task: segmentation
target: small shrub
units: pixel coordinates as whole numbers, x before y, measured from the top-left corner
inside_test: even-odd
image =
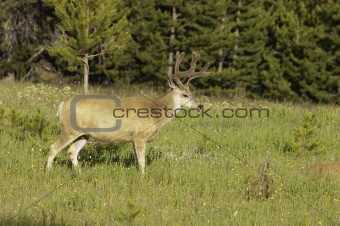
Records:
[[[304,154],[304,153],[313,151],[315,153],[316,150],[320,143],[316,140],[320,126],[314,114],[310,113],[305,113],[303,117],[299,127],[294,129],[293,129],[292,133],[294,137],[294,138],[293,142],[289,143],[286,144],[284,148],[284,152],[294,152],[298,155]]]
[[[25,115],[15,109],[10,110],[7,115],[4,109],[0,109],[0,133],[7,133],[13,138],[20,141],[24,141],[30,138],[40,138],[44,137],[44,140],[48,140],[49,136],[47,131],[49,128],[48,122],[39,110],[33,115]]]
[[[46,126],[47,123],[45,118],[42,115],[39,109],[34,115],[25,117],[23,126],[23,130],[31,136],[37,136],[42,137],[43,131]]]
[[[15,109],[12,109],[8,115],[9,121],[9,125],[8,132],[11,137],[21,141],[25,140],[25,138],[22,127],[23,123],[23,115]]]
[[[249,177],[246,181],[247,185],[246,192],[246,197],[247,201],[250,201],[256,198],[264,198],[268,199],[273,193],[273,184],[271,178],[270,180],[268,176],[268,172],[270,169],[270,164],[269,159],[267,159],[262,166],[260,171],[257,171],[257,175],[255,180],[250,180],[252,181],[250,184]]]
[[[141,208],[139,207],[134,203],[132,201],[128,201],[125,208],[121,211],[118,213],[116,218],[118,222],[127,224],[128,225],[132,225],[135,219],[140,213],[141,212]]]

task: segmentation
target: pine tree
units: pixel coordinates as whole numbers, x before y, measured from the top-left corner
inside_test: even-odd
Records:
[[[340,104],[340,50],[339,52],[340,46],[340,13],[337,0],[328,0],[326,4],[321,8],[323,9],[322,13],[318,15],[321,22],[324,26],[325,35],[321,37],[318,42],[319,46],[327,53],[326,60],[327,58],[327,66],[326,68],[330,75],[330,79],[332,82],[332,86],[327,88],[330,90],[327,90],[330,94],[335,103]]]
[[[273,31],[273,35],[276,41],[274,47],[280,61],[280,70],[283,78],[289,86],[293,93],[292,97],[299,97],[308,100],[328,102],[332,100],[332,93],[336,92],[336,85],[335,81],[331,76],[331,71],[329,67],[332,64],[329,56],[322,45],[324,38],[328,36],[324,25],[318,16],[322,15],[323,9],[317,4],[310,4],[311,2],[307,4],[303,1],[286,3],[288,2],[278,1],[277,10],[275,13],[276,22]]]
[[[244,1],[236,0],[231,2],[228,8],[228,13],[234,22],[232,30],[234,38],[231,62],[232,71],[238,71],[239,76],[235,77],[237,85],[243,87],[251,94],[258,94],[263,95],[265,88],[261,80],[260,71],[264,70],[269,67],[270,54],[268,54],[268,44],[269,42],[268,29],[270,21],[270,15],[272,8],[266,5],[266,1],[262,0],[258,1]]]
[[[169,24],[170,19],[167,14],[157,9],[157,1],[153,0],[149,0],[145,1],[131,1],[129,8],[130,10],[131,21],[133,25],[129,28],[131,32],[135,46],[129,50],[134,58],[137,65],[136,70],[138,73],[133,80],[140,82],[152,81],[156,84],[163,84],[166,80],[166,66],[167,46],[166,41],[163,37],[166,35],[167,29],[171,30]]]
[[[292,40],[299,38],[301,26],[295,12],[290,10],[285,6],[289,3],[284,4],[281,0],[275,2],[268,2],[267,6],[271,8],[270,22],[268,25],[268,39],[266,48],[261,53],[261,57],[265,60],[266,64],[259,71],[259,75],[258,80],[262,88],[259,94],[263,97],[282,100],[298,98],[297,94],[292,89],[295,83],[291,80],[287,78],[287,74],[295,75],[296,73],[294,65],[290,63],[285,56],[286,50],[288,55],[295,49],[291,48]],[[283,68],[286,62],[288,63],[287,67]]]
[[[184,7],[180,13],[181,17],[181,23],[184,28],[183,37],[179,46],[182,49],[187,50],[188,53],[195,51],[201,53],[202,62],[211,62],[210,70],[217,70],[222,71],[225,65],[224,60],[227,50],[231,45],[230,33],[229,32],[231,26],[226,14],[227,8],[227,1],[223,0],[210,1],[206,0],[198,2],[193,0],[184,1]]]
[[[176,0],[170,0],[158,5],[161,10],[167,13],[170,19],[170,29],[168,29],[168,35],[164,37],[168,44],[168,73],[171,74],[171,70],[174,64],[174,53],[177,51],[182,51],[188,54],[184,59],[182,64],[183,68],[188,68],[191,60],[190,56],[192,52],[198,52],[200,55],[200,60],[198,64],[202,62],[210,62],[211,65],[209,69],[211,71],[216,71],[219,67],[221,72],[225,64],[225,56],[227,51],[229,38],[228,31],[229,26],[226,15],[227,1],[223,0],[211,1],[206,0],[200,1],[188,0],[184,1]],[[201,87],[209,87],[208,83],[209,79],[200,79],[202,80],[192,82],[194,84]],[[202,65],[198,65],[199,69]]]
[[[124,27],[128,24],[126,17],[117,18],[117,6],[120,0],[53,0],[52,2],[55,8],[55,12],[60,21],[58,27],[62,33],[58,41],[48,49],[51,55],[61,55],[65,61],[67,61],[69,65],[69,70],[76,70],[78,66],[83,66],[84,72],[84,90],[85,94],[89,94],[88,86],[89,72],[89,61],[95,57],[107,54],[112,54],[125,48],[126,44],[130,38],[129,32],[124,31]],[[100,49],[98,49],[100,44]]]
[[[131,40],[124,52],[123,56],[114,55],[100,62],[103,73],[109,81],[117,80],[118,79],[127,83],[151,82],[157,85],[163,85],[166,81],[166,60],[168,48],[166,36],[168,28],[170,31],[170,17],[164,12],[157,8],[157,0],[151,0],[140,1],[132,0],[127,0],[122,2],[121,6],[121,10],[127,17],[129,24],[126,29],[131,35]]]
[[[184,29],[180,21],[181,20],[180,15],[181,17],[180,11],[183,7],[183,0],[165,0],[163,1],[159,1],[156,5],[156,9],[162,12],[166,17],[165,23],[163,24],[164,28],[162,31],[162,36],[167,46],[167,74],[171,76],[173,73],[173,69],[175,61],[174,60],[176,51],[184,51],[181,49],[179,49],[178,44],[180,43],[179,38],[183,37],[183,33]]]

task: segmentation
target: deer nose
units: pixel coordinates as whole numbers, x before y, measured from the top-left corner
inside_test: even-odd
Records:
[[[198,109],[203,109],[204,106],[201,104],[199,104],[198,107]]]

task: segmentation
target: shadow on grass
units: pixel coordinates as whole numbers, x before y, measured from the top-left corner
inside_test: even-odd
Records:
[[[137,166],[137,160],[134,153],[133,144],[101,144],[93,142],[94,143],[88,144],[80,151],[78,157],[78,161],[81,166],[92,167],[102,164],[110,165],[114,165],[116,164],[123,167],[128,168],[135,166]],[[146,165],[150,165],[154,161],[162,157],[164,153],[158,151],[151,147],[146,150]],[[72,168],[72,163],[69,158],[64,156],[56,157],[57,164],[65,167]],[[65,154],[65,149],[58,154],[57,156]]]
[[[18,216],[12,219],[11,218],[7,218],[7,219],[2,217],[0,220],[0,225],[13,226],[45,226],[50,225],[57,226],[68,225],[62,220],[57,220],[56,217],[57,219],[56,215],[52,214],[51,216],[47,216],[44,212],[43,215],[43,219],[39,219],[39,220],[32,218],[26,217],[22,217]]]

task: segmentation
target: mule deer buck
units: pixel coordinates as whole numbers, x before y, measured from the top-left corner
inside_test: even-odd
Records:
[[[185,53],[176,53],[175,73],[172,75],[168,75],[168,81],[171,91],[163,96],[155,99],[139,98],[136,97],[119,99],[119,106],[109,98],[95,98],[92,96],[89,98],[78,96],[60,104],[58,111],[59,122],[61,129],[61,135],[57,141],[51,145],[47,164],[47,168],[51,168],[54,158],[60,150],[71,144],[67,152],[75,168],[78,164],[77,156],[79,152],[86,143],[90,137],[105,143],[111,143],[132,142],[133,144],[136,158],[143,175],[145,171],[145,151],[146,143],[154,140],[160,129],[172,119],[175,110],[185,107],[191,109],[199,109],[203,108],[192,95],[189,89],[189,82],[195,78],[207,76],[213,73],[206,71],[209,66],[209,62],[198,72],[195,71],[196,65],[199,55],[195,53],[192,54],[191,66],[189,70],[181,72],[179,68]],[[104,129],[110,128],[117,123],[120,119],[120,128],[108,131]],[[165,114],[161,113],[165,110]]]

